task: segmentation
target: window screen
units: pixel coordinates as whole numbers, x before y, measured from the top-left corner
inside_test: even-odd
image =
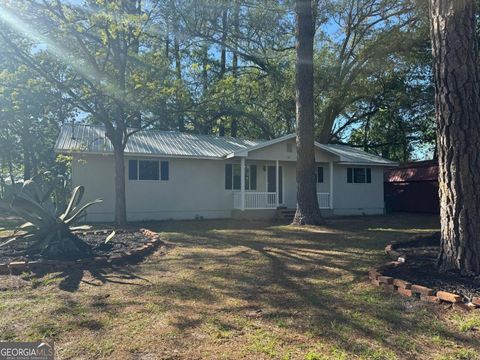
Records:
[[[347,183],[371,183],[371,168],[347,168]]]
[[[139,180],[159,180],[159,161],[141,160],[140,159],[138,168],[139,172]]]
[[[129,160],[129,180],[137,180],[138,178],[138,164],[137,160]]]
[[[169,162],[167,161],[161,161],[161,180],[165,180],[163,181],[169,180]]]
[[[232,184],[233,180],[232,175],[232,164],[226,164],[225,167],[225,189],[230,190],[232,189]]]
[[[322,183],[324,182],[324,178],[323,167],[317,167],[317,183]]]
[[[241,190],[241,164],[225,164],[225,190]],[[245,190],[257,190],[257,165],[247,165],[245,168]]]

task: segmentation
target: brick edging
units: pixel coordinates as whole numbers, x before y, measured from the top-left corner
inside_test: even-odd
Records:
[[[149,241],[140,244],[136,247],[128,250],[120,254],[116,253],[108,256],[97,256],[90,258],[69,261],[55,260],[16,261],[8,263],[0,263],[0,275],[14,275],[26,272],[48,272],[57,271],[73,268],[85,268],[91,267],[95,268],[104,267],[125,262],[146,255],[159,245],[166,245],[160,238],[158,234],[148,229],[142,228],[138,230],[115,230],[116,234],[125,233],[130,233],[139,232],[146,237]],[[108,234],[113,230],[94,230],[78,232],[79,234],[88,235]]]
[[[403,243],[396,242],[392,242],[385,247],[385,253],[390,256],[394,260],[373,268],[370,268],[368,274],[370,280],[373,284],[398,293],[403,296],[408,297],[414,297],[426,302],[439,304],[444,303],[449,303],[459,308],[466,310],[473,310],[480,306],[480,297],[473,297],[471,301],[460,295],[444,291],[439,291],[435,292],[433,289],[417,284],[413,284],[404,280],[384,275],[384,270],[394,267],[404,266],[407,260],[406,255],[396,250]]]

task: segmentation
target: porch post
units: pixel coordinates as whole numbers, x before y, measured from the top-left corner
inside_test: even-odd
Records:
[[[276,160],[276,206],[278,209],[279,205],[279,160]]]
[[[245,209],[245,158],[243,157],[241,157],[241,210],[244,211]]]
[[[333,178],[333,163],[331,160],[329,163],[330,187],[329,204],[330,209],[333,209]]]

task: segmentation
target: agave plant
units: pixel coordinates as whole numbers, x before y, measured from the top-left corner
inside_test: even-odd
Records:
[[[16,231],[14,237],[0,244],[0,247],[10,245],[22,250],[29,256],[39,256],[49,259],[65,259],[72,260],[92,256],[92,248],[74,233],[75,230],[87,230],[89,226],[74,226],[75,222],[79,220],[85,213],[86,209],[95,204],[102,202],[100,198],[79,207],[84,194],[84,186],[75,187],[65,210],[59,211],[52,202],[51,195],[56,185],[55,181],[45,181],[46,173],[24,182],[21,188],[10,186],[6,199],[0,200],[0,207],[20,217],[26,221]]]

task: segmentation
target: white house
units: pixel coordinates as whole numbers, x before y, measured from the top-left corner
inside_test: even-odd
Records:
[[[127,214],[129,221],[144,220],[246,217],[255,218],[273,216],[278,207],[296,208],[296,156],[295,135],[291,134],[272,140],[266,141],[148,130],[143,130],[132,135],[125,149]],[[393,162],[351,147],[339,145],[325,145],[317,143],[315,151],[318,201],[324,215],[384,214],[383,168],[395,165]],[[85,185],[86,199],[103,198],[103,203],[91,208],[87,216],[87,221],[112,221],[114,217],[114,163],[112,149],[103,127],[82,125],[63,125],[55,147],[57,153],[73,155],[72,174],[73,185]]]

